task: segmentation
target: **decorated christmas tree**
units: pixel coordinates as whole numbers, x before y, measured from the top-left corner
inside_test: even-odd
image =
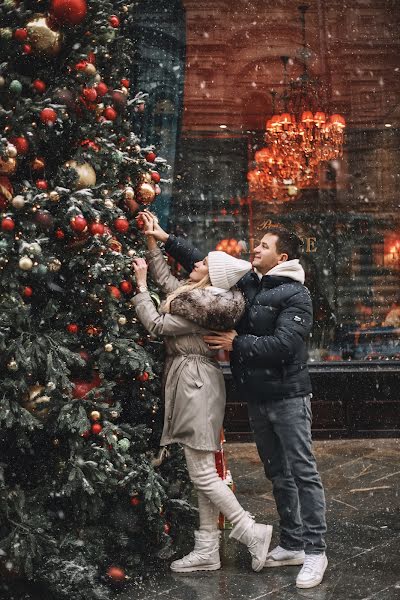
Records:
[[[160,191],[159,182],[166,166],[147,140],[140,139],[140,124],[147,97],[136,90],[132,77],[135,54],[135,15],[141,3],[101,0],[4,0],[0,5],[0,370],[0,574],[6,590],[12,576],[46,587],[51,598],[108,598],[109,585],[136,579],[176,551],[193,519],[192,509],[186,499],[189,490],[180,452],[174,448],[164,460],[157,456],[162,420],[161,389],[162,344],[149,338],[138,323],[130,300],[135,290],[131,257],[144,255],[145,247],[136,215],[140,207],[151,204]]]

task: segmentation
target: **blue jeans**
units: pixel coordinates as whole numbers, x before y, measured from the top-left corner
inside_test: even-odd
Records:
[[[308,554],[317,554],[325,551],[326,545],[324,539],[326,528],[324,491],[312,450],[311,427],[312,417],[310,396],[278,400],[249,400],[248,405],[250,423],[260,457],[264,465],[266,476],[272,483],[274,496],[280,519],[281,535],[280,546],[288,550],[304,550]]]

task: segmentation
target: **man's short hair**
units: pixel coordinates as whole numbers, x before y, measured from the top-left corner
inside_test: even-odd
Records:
[[[277,236],[276,249],[279,254],[286,253],[288,256],[288,260],[296,259],[300,257],[302,244],[301,240],[295,233],[290,231],[284,227],[280,226],[273,226],[275,227],[270,227],[264,230],[262,234],[269,234]]]

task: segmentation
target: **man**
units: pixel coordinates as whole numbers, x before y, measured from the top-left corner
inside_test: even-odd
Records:
[[[279,545],[269,553],[265,566],[303,565],[296,579],[296,587],[311,588],[321,583],[328,563],[325,552],[324,535],[326,531],[324,492],[312,450],[311,429],[311,385],[306,362],[307,356],[305,341],[312,328],[312,301],[304,282],[304,271],[298,260],[301,244],[298,237],[280,226],[268,229],[254,252],[253,271],[245,275],[238,284],[246,299],[246,313],[235,331],[217,333],[204,339],[211,347],[230,351],[232,372],[242,397],[247,399],[250,423],[267,478],[271,480],[280,521],[281,533]],[[165,243],[166,251],[190,272],[195,261],[203,258],[202,254],[183,240],[159,231],[159,226],[155,222],[153,235]]]

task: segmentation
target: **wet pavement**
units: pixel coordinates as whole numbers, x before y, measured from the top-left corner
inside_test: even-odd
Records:
[[[329,565],[322,584],[310,590],[298,590],[294,584],[299,567],[265,569],[260,573],[252,573],[247,549],[228,537],[230,531],[223,531],[222,549],[222,569],[216,572],[187,575],[165,573],[129,593],[120,595],[121,600],[261,600],[298,600],[302,598],[313,600],[400,600],[400,439],[342,440],[316,442],[314,446],[319,468],[326,491],[328,530],[327,540]],[[257,520],[277,526],[278,522],[270,484],[265,478],[254,444],[225,444],[224,448],[237,490],[237,495],[244,507],[256,516]],[[276,529],[271,547],[275,546],[278,539]]]

